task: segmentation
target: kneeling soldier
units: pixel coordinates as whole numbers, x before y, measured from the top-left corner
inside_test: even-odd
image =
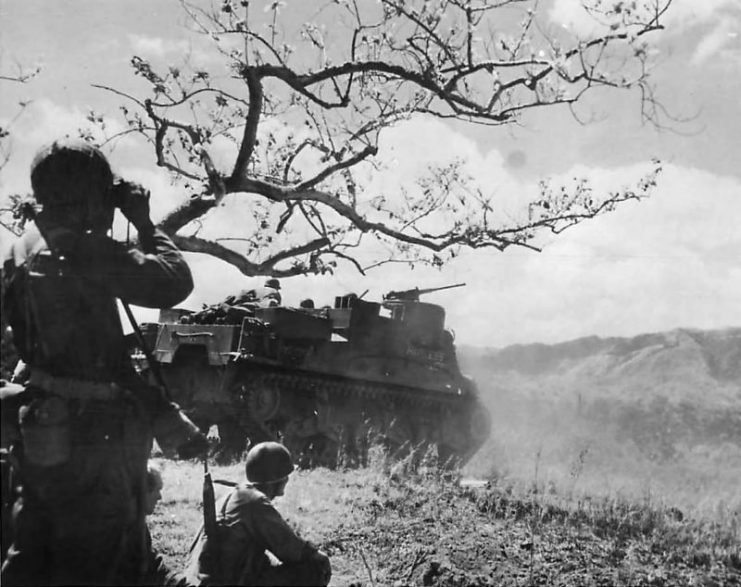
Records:
[[[295,468],[289,451],[281,444],[274,442],[264,442],[252,447],[246,458],[246,471],[247,483],[237,486],[217,503],[217,531],[215,537],[207,536],[202,526],[193,544],[186,572],[187,583],[196,585],[327,585],[332,574],[329,557],[309,543],[297,536],[271,503],[273,498],[283,495],[290,474]],[[270,552],[281,564],[272,563],[265,551]]]

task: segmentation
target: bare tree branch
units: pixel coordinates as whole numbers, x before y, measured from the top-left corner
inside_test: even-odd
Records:
[[[364,269],[355,256],[361,241],[381,243],[390,251],[366,266],[398,261],[440,263],[461,248],[506,248],[514,246],[538,250],[537,234],[558,232],[613,209],[618,204],[648,196],[661,169],[658,163],[636,186],[596,195],[586,181],[567,187],[542,183],[539,197],[525,208],[521,217],[503,215],[465,170],[465,162],[429,170],[412,185],[398,188],[397,194],[374,193],[365,182],[371,172],[380,173],[379,138],[385,130],[414,115],[493,126],[517,123],[533,109],[575,108],[594,89],[637,90],[641,100],[641,115],[658,126],[669,117],[652,90],[646,38],[660,32],[672,0],[641,0],[631,3],[585,3],[600,26],[589,37],[579,38],[551,26],[538,0],[382,0],[378,3],[326,3],[293,34],[282,27],[279,2],[268,5],[262,26],[255,18],[248,22],[235,0],[224,0],[211,8],[182,2],[197,31],[210,37],[226,64],[216,76],[187,64],[158,68],[138,56],[131,60],[136,74],[151,84],[152,95],[144,100],[107,87],[137,107],[136,113],[122,108],[131,132],[141,133],[153,145],[158,165],[196,184],[208,181],[207,194],[199,193],[169,213],[160,224],[186,250],[211,254],[235,265],[245,274],[291,275],[332,270],[334,258]],[[251,235],[225,235],[216,242],[180,233],[191,223],[204,221],[227,193],[240,194],[254,216],[259,232]],[[251,251],[269,245],[261,231],[277,231],[287,240],[283,250],[260,253],[268,261],[254,262],[220,243],[247,237]],[[235,147],[229,174],[217,169],[211,156],[216,137]]]
[[[252,154],[255,144],[263,103],[263,91],[261,82],[259,77],[254,71],[250,70],[245,73],[249,94],[249,108],[245,127],[239,151],[230,180],[231,183],[236,183],[238,179],[247,175],[247,166]]]
[[[327,239],[317,239],[296,247],[284,250],[260,263],[252,263],[243,256],[235,251],[216,242],[192,236],[173,235],[173,241],[182,251],[196,253],[206,254],[228,263],[234,266],[247,276],[272,275],[278,277],[287,277],[305,274],[307,269],[304,265],[297,264],[288,269],[278,269],[274,267],[284,259],[290,259],[305,254],[321,250],[328,244]]]

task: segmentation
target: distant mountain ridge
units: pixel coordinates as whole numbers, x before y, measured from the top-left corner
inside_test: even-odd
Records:
[[[741,327],[719,330],[676,329],[668,332],[644,334],[628,338],[592,336],[550,345],[538,343],[514,345],[499,349],[459,348],[459,357],[463,370],[471,373],[485,389],[489,384],[500,391],[567,396],[575,394],[587,399],[605,395],[626,400],[662,397],[674,402],[705,403],[717,407],[741,404]]]

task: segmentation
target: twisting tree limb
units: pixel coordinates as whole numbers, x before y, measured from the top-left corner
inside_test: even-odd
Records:
[[[438,264],[461,248],[540,248],[533,240],[542,232],[559,233],[573,225],[609,211],[626,200],[646,198],[657,181],[659,164],[633,187],[598,196],[584,182],[567,189],[544,182],[521,218],[502,216],[460,162],[446,167],[430,167],[426,176],[392,194],[373,193],[366,182],[371,172],[382,173],[378,139],[385,130],[415,115],[495,126],[515,123],[533,109],[575,108],[586,94],[598,88],[638,90],[643,101],[642,114],[658,125],[664,113],[650,86],[646,38],[659,32],[672,0],[639,0],[629,4],[583,0],[602,28],[582,39],[550,26],[538,0],[382,0],[378,3],[339,2],[309,13],[330,26],[309,19],[296,31],[284,31],[279,2],[268,5],[264,23],[242,19],[238,1],[226,0],[210,9],[181,2],[199,32],[209,35],[228,64],[232,80],[193,67],[156,68],[138,56],[131,60],[136,73],[150,84],[153,95],[143,100],[107,87],[136,105],[138,112],[123,112],[131,130],[144,134],[153,145],[158,165],[189,181],[204,184],[201,191],[167,215],[160,224],[186,250],[210,254],[235,265],[244,273],[280,275],[332,271],[338,259],[363,270],[356,257],[362,235],[363,243],[382,242],[385,253],[368,264],[402,261]],[[268,249],[259,263],[218,242],[187,234],[194,222],[204,220],[228,193],[251,208],[259,232],[245,235],[255,247]],[[235,146],[229,174],[217,169],[210,154],[220,141]],[[270,250],[268,232],[281,232],[283,250]],[[621,57],[620,66],[613,66],[613,56]]]
[[[258,75],[253,70],[249,70],[244,73],[247,82],[249,95],[249,107],[244,132],[239,150],[232,174],[230,178],[230,183],[235,184],[239,179],[247,176],[247,166],[252,155],[254,149],[257,136],[257,132],[263,105],[263,91],[262,84]]]

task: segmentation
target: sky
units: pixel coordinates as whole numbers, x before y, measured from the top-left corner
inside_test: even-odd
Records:
[[[710,329],[741,326],[741,64],[741,4],[736,0],[677,0],[668,16],[667,30],[656,38],[654,79],[659,100],[681,120],[661,130],[641,122],[639,98],[634,93],[602,94],[579,107],[580,123],[567,110],[532,113],[518,127],[483,128],[417,118],[385,134],[383,156],[400,178],[416,165],[451,156],[462,156],[479,181],[515,198],[525,198],[542,178],[588,177],[606,189],[618,187],[646,172],[653,157],[664,162],[659,185],[649,200],[627,203],[612,213],[543,239],[543,252],[520,250],[467,252],[441,270],[390,265],[362,276],[348,266],[333,276],[298,277],[282,280],[284,302],[295,303],[311,295],[320,305],[343,293],[368,291],[365,299],[378,299],[388,290],[465,283],[463,287],[427,295],[424,300],[443,305],[458,343],[486,347],[535,342],[552,343],[587,336],[625,336],[683,328]],[[105,115],[109,129],[124,128],[116,115],[119,99],[90,85],[103,84],[134,92],[143,90],[127,63],[132,55],[170,59],[191,51],[194,59],[209,60],[201,41],[190,38],[177,0],[0,0],[0,71],[7,76],[20,62],[29,69],[39,65],[42,71],[27,85],[0,82],[0,120],[14,119],[11,128],[12,157],[0,173],[0,195],[29,189],[28,167],[34,152],[43,144],[82,126],[89,108]],[[197,255],[187,255],[197,283],[194,292],[181,306],[194,309],[261,282],[261,278],[246,278],[231,266]],[[123,140],[109,157],[120,174],[143,183],[153,191],[153,213],[161,216],[172,203],[172,188],[146,148]],[[576,0],[552,0],[541,3],[547,19],[576,32],[590,26]],[[226,207],[215,211],[213,222],[223,227],[241,220]],[[3,252],[10,241],[8,234],[0,234]],[[16,105],[21,99],[30,103],[22,112]],[[153,314],[138,312],[143,320]]]

